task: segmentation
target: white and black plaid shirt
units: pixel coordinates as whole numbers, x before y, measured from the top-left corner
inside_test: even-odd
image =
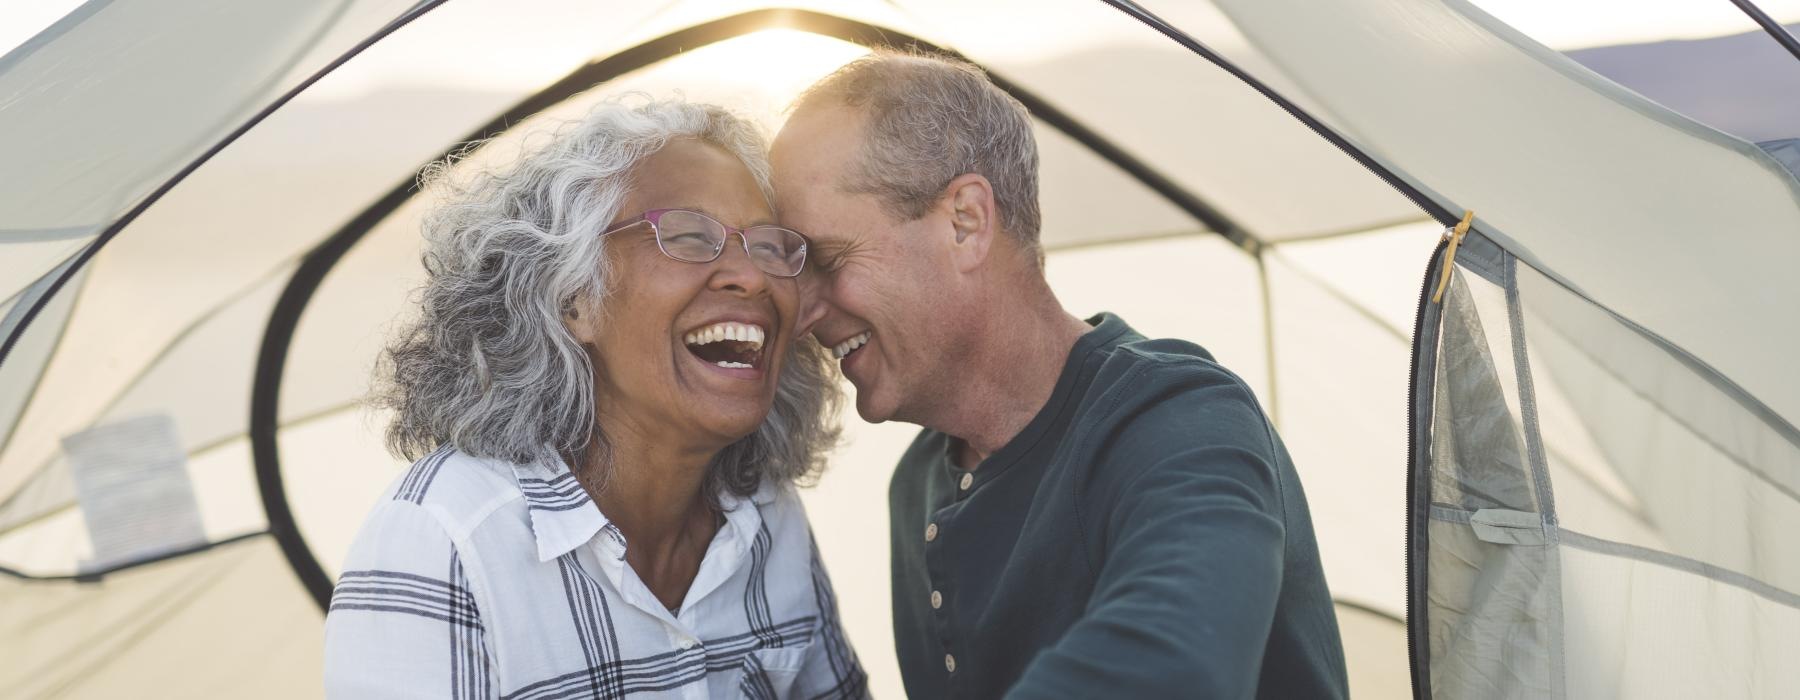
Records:
[[[725,523],[717,533],[678,612],[666,609],[625,561],[625,540],[561,462],[516,465],[442,449],[417,463],[391,487],[357,536],[335,591],[326,623],[325,682],[330,697],[528,698],[665,697],[835,698],[867,696],[866,676],[842,634],[833,593],[795,491],[767,486],[747,500],[725,496]]]

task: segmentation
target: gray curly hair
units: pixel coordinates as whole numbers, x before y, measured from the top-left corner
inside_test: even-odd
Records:
[[[717,106],[634,96],[601,104],[581,119],[560,125],[547,142],[498,169],[455,168],[460,154],[429,165],[421,175],[422,189],[437,196],[424,222],[426,284],[418,291],[418,316],[401,330],[382,356],[373,404],[395,412],[386,436],[390,452],[414,460],[446,444],[471,455],[522,463],[559,456],[574,456],[578,468],[590,443],[606,449],[605,429],[596,418],[594,369],[586,352],[562,323],[565,309],[598,308],[610,289],[604,238],[597,235],[615,216],[631,188],[633,168],[675,138],[694,138],[731,152],[746,165],[767,198],[770,192],[764,135],[753,123]],[[747,497],[764,481],[795,482],[816,476],[838,435],[836,416],[840,394],[824,349],[809,337],[790,344],[771,411],[758,429],[717,454],[702,487],[706,497],[716,499],[724,490]]]

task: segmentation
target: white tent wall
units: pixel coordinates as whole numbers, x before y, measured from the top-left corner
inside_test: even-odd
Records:
[[[545,126],[630,89],[725,103],[775,126],[794,92],[864,49],[818,34],[817,15],[760,13],[748,24],[706,23],[768,8],[764,2],[595,3],[456,0],[418,16],[312,85],[163,194],[59,288],[0,364],[0,567],[32,575],[74,574],[92,552],[59,441],[89,426],[150,413],[173,417],[210,541],[270,529],[258,491],[275,478],[304,548],[332,578],[364,511],[402,467],[380,445],[383,417],[360,407],[377,354],[419,280],[417,218],[429,201],[401,190],[421,165],[585,63],[653,47],[643,66],[557,96],[471,156],[464,168],[504,158]],[[1564,278],[1686,346],[1774,405],[1800,394],[1771,354],[1800,336],[1800,320],[1777,313],[1797,283],[1769,272],[1796,244],[1797,200],[1734,140],[1681,121],[1544,51],[1457,0],[1361,0],[1321,6],[1227,1],[1157,7],[1236,64],[1342,132],[1445,209],[1480,208],[1480,230],[1556,277],[1529,278],[1525,317],[1564,334],[1533,333],[1543,451],[1566,523],[1584,535],[1751,577],[1766,588],[1728,585],[1596,544],[1560,568],[1570,651],[1592,672],[1570,676],[1569,697],[1663,690],[1624,681],[1702,631],[1703,618],[1660,620],[1617,587],[1639,582],[1669,599],[1705,594],[1734,621],[1683,682],[1755,678],[1755,689],[1781,689],[1792,677],[1769,654],[1795,648],[1782,592],[1798,589],[1791,546],[1755,533],[1793,532],[1796,510],[1767,486],[1800,482],[1792,446],[1778,433],[1746,431],[1737,399],[1718,393],[1691,364],[1659,364],[1568,318],[1586,303],[1551,303]],[[800,2],[828,16],[910,34],[961,52],[1079,125],[1114,145],[1134,167],[1111,162],[1052,118],[1039,123],[1049,277],[1074,312],[1116,311],[1147,333],[1198,341],[1250,384],[1278,423],[1307,490],[1358,696],[1393,697],[1406,688],[1404,470],[1406,355],[1422,268],[1439,230],[1417,206],[1238,79],[1102,2]],[[235,3],[229,16],[198,0],[149,13],[152,3],[117,0],[88,8],[130,19],[139,43],[109,42],[127,28],[114,17],[52,28],[50,52],[0,59],[0,157],[75,188],[5,187],[0,214],[0,300],[20,293],[265,105],[409,9],[399,2],[339,3],[327,20],[265,3]],[[319,610],[272,538],[261,536],[93,579],[23,580],[0,573],[0,647],[29,695],[109,696],[143,682],[195,695],[317,696]],[[911,428],[862,424],[851,415],[844,444],[806,501],[851,634],[880,696],[899,696],[888,607],[886,481]],[[283,323],[293,323],[269,405],[276,474],[259,476],[250,434],[258,366]],[[291,317],[275,311],[325,241],[340,230],[357,236]],[[131,137],[130,159],[59,158],[45,145],[104,127]],[[58,109],[14,99],[79,70],[87,81]],[[181,680],[218,643],[233,673]],[[1477,106],[1452,79],[1498,72]],[[224,75],[195,61],[252,53]],[[1544,172],[1604,184],[1562,192]],[[1649,373],[1597,384],[1598,365]],[[65,50],[84,56],[79,66],[32,65]],[[1519,431],[1527,424],[1516,390],[1504,403]],[[258,614],[238,603],[261,593],[277,604]],[[22,303],[0,302],[0,319],[23,320]],[[142,124],[116,119],[149,101]],[[679,46],[658,40],[702,25]],[[155,604],[164,614],[119,626]],[[1648,642],[1608,657],[1630,637]],[[1421,26],[1456,32],[1452,44]]]
[[[103,582],[19,581],[0,578],[0,652],[9,662],[0,666],[0,685],[9,697],[320,697],[323,692],[321,674],[323,638],[318,609],[290,572],[271,538],[260,536],[191,555],[109,575]]]

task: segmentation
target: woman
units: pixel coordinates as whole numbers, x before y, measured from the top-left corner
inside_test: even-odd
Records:
[[[866,696],[866,679],[840,630],[834,599],[792,484],[816,473],[835,436],[836,393],[822,349],[802,335],[808,321],[799,286],[807,248],[804,236],[772,225],[763,141],[753,125],[718,108],[678,102],[636,104],[605,104],[503,170],[458,179],[441,163],[426,178],[446,199],[425,219],[427,280],[416,322],[388,350],[381,404],[394,411],[389,447],[417,461],[371,513],[350,552],[331,604],[326,631],[326,686],[336,697]]]

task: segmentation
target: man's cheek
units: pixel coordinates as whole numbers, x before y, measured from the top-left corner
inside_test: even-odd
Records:
[[[829,303],[824,296],[828,285],[820,278],[820,273],[808,272],[798,277],[799,295],[799,310],[796,322],[795,337],[802,337],[810,333],[814,326],[828,314]]]

